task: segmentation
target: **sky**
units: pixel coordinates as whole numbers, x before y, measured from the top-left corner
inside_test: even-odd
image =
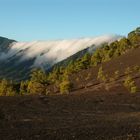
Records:
[[[109,34],[127,35],[131,31],[140,25],[140,0],[0,0],[0,36],[1,36],[17,40],[18,41],[23,41],[46,40],[51,40],[66,39],[87,37],[91,37]]]

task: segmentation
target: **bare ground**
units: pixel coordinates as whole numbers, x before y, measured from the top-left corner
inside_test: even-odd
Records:
[[[34,96],[12,97],[0,97],[0,140],[140,140],[140,94],[120,93],[107,93],[97,92],[95,93],[91,91],[86,92],[83,94],[78,91],[78,93],[74,93],[70,95],[52,96]]]

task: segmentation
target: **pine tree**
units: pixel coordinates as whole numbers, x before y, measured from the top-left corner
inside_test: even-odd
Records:
[[[28,87],[28,83],[30,82],[26,81],[21,81],[20,86],[20,95],[23,95],[28,93],[28,88],[27,90]]]

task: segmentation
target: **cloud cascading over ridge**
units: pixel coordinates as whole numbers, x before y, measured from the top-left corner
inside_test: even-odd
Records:
[[[24,61],[35,58],[34,65],[35,66],[47,66],[49,62],[50,67],[51,66],[61,61],[82,50],[87,48],[92,45],[96,45],[94,46],[96,47],[100,45],[105,42],[110,43],[121,38],[121,36],[115,35],[105,35],[103,36],[91,38],[86,38],[76,39],[66,40],[48,41],[43,41],[25,42],[15,42],[11,44],[10,45],[9,50],[6,52],[1,51],[0,54],[0,60],[6,60],[13,57],[18,56],[20,57],[20,59],[16,61],[19,62]]]

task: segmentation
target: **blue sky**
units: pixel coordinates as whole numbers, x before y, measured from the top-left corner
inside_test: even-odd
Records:
[[[140,0],[0,0],[0,36],[2,36],[14,39],[20,41],[46,40],[66,39],[73,38],[88,37],[92,37],[107,34],[113,34],[128,35],[126,34],[140,25]]]

